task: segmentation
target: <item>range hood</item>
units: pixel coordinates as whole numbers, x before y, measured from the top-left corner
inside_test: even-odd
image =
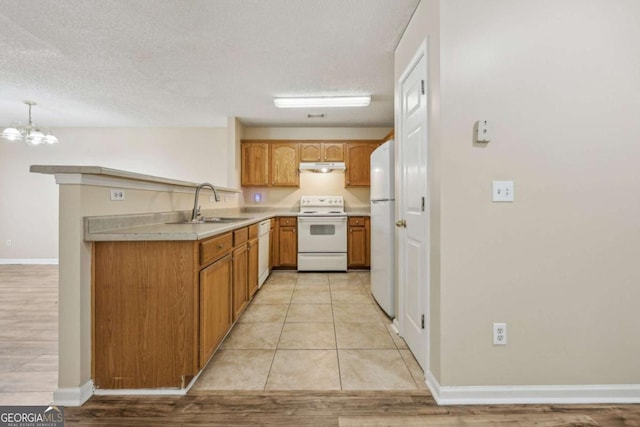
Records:
[[[345,171],[346,167],[344,162],[301,162],[299,166],[299,170],[302,171],[321,173],[326,173],[334,171]]]

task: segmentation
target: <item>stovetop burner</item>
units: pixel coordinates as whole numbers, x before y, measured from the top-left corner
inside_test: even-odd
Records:
[[[300,201],[300,215],[317,216],[334,216],[345,215],[344,208],[344,200],[342,196],[303,196]]]

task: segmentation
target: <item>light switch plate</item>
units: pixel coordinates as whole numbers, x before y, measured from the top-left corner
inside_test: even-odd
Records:
[[[514,181],[492,181],[492,202],[514,202]]]

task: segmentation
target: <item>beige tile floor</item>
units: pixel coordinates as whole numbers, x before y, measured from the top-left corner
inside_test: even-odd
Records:
[[[368,272],[331,273],[303,273],[278,271],[273,273],[262,287],[194,385],[194,390],[409,390],[426,389],[422,371],[402,339],[392,331],[391,322],[375,303],[369,291],[370,277]]]

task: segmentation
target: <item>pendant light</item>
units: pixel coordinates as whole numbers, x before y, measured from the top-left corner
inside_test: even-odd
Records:
[[[29,116],[28,117],[28,123],[24,126],[19,122],[14,122],[0,134],[4,139],[15,142],[15,141],[24,142],[33,145],[37,145],[45,143],[50,144],[55,144],[59,142],[57,138],[49,131],[45,134],[36,124],[32,122],[32,106],[37,105],[37,102],[25,100],[24,102],[28,107]]]

